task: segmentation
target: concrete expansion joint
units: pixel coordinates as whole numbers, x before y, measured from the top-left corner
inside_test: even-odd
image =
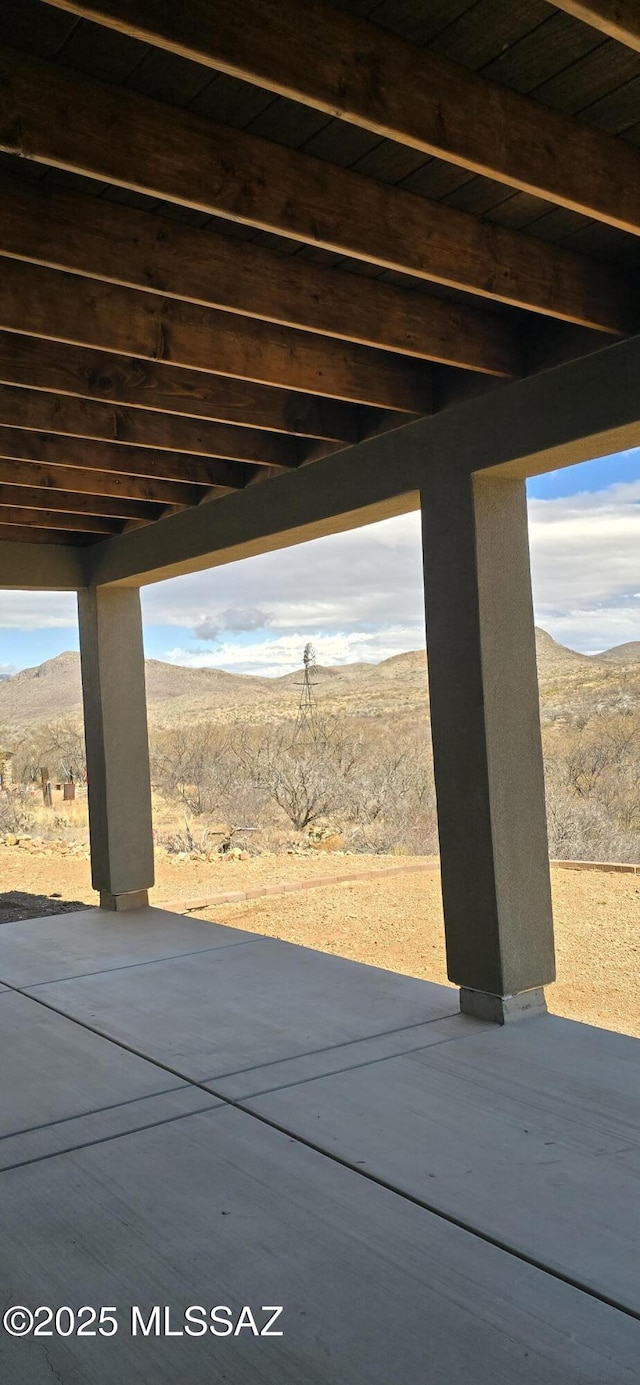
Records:
[[[460,993],[460,1013],[501,1025],[525,1019],[538,1017],[547,1013],[547,1007],[543,987],[537,987],[513,994],[498,995],[461,986]]]

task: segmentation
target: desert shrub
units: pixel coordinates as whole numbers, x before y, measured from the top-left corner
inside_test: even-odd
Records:
[[[325,718],[301,725],[286,723],[267,729],[254,746],[238,748],[237,755],[239,769],[253,786],[284,813],[296,831],[302,831],[319,818],[331,815],[341,807],[354,766],[352,748],[337,722]]]
[[[158,835],[172,850],[209,851],[231,841],[253,850],[268,842],[271,847],[296,844],[314,823],[325,818],[349,850],[417,854],[438,852],[436,805],[428,722],[330,716],[318,709],[303,722],[223,724],[210,720],[150,732],[152,777],[163,828]],[[640,861],[640,713],[632,706],[594,704],[577,716],[545,723],[543,734],[550,855],[557,858]],[[19,787],[40,781],[40,767],[46,765],[52,777],[85,777],[84,740],[80,721],[63,718],[25,732],[19,737],[3,734],[4,742],[14,747],[13,771],[16,787],[0,797],[0,832],[29,832],[34,825],[34,803]],[[58,826],[63,837],[70,824],[67,809],[63,818],[46,822],[48,832]]]
[[[200,723],[157,733],[151,740],[151,770],[154,784],[165,796],[179,801],[185,815],[185,837],[192,835],[191,818],[214,818],[225,824],[231,836],[241,825],[254,826],[264,815],[265,795],[247,770],[246,762],[252,760],[247,750],[247,738],[238,727],[226,728],[210,723]]]
[[[71,774],[77,783],[86,778],[86,756],[83,727],[77,720],[71,718],[58,720],[29,730],[15,742],[13,769],[14,780],[24,783],[39,782],[41,767],[48,767],[52,779],[67,779]]]
[[[433,769],[428,733],[426,729],[417,733],[406,733],[391,745],[385,737],[372,742],[360,739],[345,805],[346,819],[352,824],[351,841],[358,849],[383,853],[393,851],[411,854],[428,854],[437,851],[437,828]]]
[[[545,767],[550,856],[560,859],[578,859],[640,861],[640,718],[637,713],[625,713],[613,717],[588,719],[581,726],[567,727],[560,746],[546,752]]]
[[[174,728],[157,737],[151,748],[151,769],[153,782],[165,792],[180,799],[191,813],[197,816],[217,811],[228,790],[230,773],[227,733],[214,725],[206,724]]]
[[[19,785],[0,791],[0,835],[9,834],[31,834],[34,824],[33,799],[24,786]]]

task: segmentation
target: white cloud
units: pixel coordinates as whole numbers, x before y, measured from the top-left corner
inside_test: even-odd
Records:
[[[77,608],[74,593],[11,591],[2,591],[0,602],[0,628],[16,630],[30,630],[75,627],[77,620]]]
[[[258,628],[229,623],[229,612],[269,612],[269,626],[276,630],[336,631],[424,622],[419,515],[411,514],[346,533],[148,587],[142,592],[145,622],[194,629],[206,618],[212,626],[232,630]]]
[[[239,674],[255,674],[272,677],[287,673],[301,667],[304,647],[309,637],[309,627],[303,627],[300,631],[245,644],[227,642],[210,651],[195,651],[180,646],[166,651],[162,657],[169,662],[193,667],[220,668]],[[424,646],[424,627],[401,626],[368,632],[311,633],[318,664],[341,665],[356,662],[377,662],[392,655]]]
[[[534,602],[537,622],[562,642],[588,652],[595,652],[614,644],[640,638],[640,482],[616,484],[605,491],[584,493],[552,500],[529,501],[529,516]]]
[[[421,646],[424,626],[419,515],[410,515],[142,589],[145,624],[172,626],[181,632],[165,657],[176,662],[274,674],[298,666],[305,641],[312,638],[323,663],[381,659],[402,649]],[[606,490],[529,503],[532,567],[536,620],[558,640],[591,652],[640,636],[640,481],[615,484]],[[3,592],[0,601],[0,627],[9,630],[65,629],[76,625],[75,598],[69,593]],[[196,628],[210,648],[199,649],[191,634]],[[261,638],[257,632],[267,626],[269,638]]]
[[[238,633],[253,631],[267,627],[273,623],[271,613],[263,611],[256,607],[233,607],[213,615],[203,613],[200,619],[193,629],[194,636],[199,639],[214,642],[218,642],[223,631]]]

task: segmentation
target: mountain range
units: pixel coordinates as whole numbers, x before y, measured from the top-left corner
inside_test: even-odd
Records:
[[[302,670],[276,678],[231,674],[222,670],[189,668],[152,659],[145,662],[150,725],[161,727],[210,718],[219,721],[260,722],[295,716],[300,695]],[[640,641],[621,644],[596,655],[583,655],[556,642],[546,631],[536,630],[536,647],[543,719],[579,715],[581,709],[613,709],[640,706]],[[316,666],[312,672],[316,699],[334,713],[365,719],[390,715],[403,718],[426,708],[426,660],[424,651],[412,651],[390,657],[377,664],[357,663],[330,667]],[[81,711],[80,658],[76,652],[66,652],[53,659],[0,680],[0,740],[7,740],[13,731],[31,725],[78,717]]]

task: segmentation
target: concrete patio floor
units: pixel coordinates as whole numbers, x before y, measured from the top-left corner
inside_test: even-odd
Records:
[[[115,1307],[119,1326],[115,1336],[14,1338],[0,1329],[1,1379],[13,1382],[158,1382],[242,1385],[489,1385],[633,1385],[640,1360],[640,1050],[639,1041],[548,1016],[501,1029],[458,1015],[456,991],[225,927],[151,909],[117,915],[96,910],[5,924],[0,929],[0,1165],[2,1306]],[[259,1328],[266,1319],[262,1305],[283,1305],[278,1337],[254,1337],[249,1326],[234,1336],[131,1336],[131,1305],[148,1317],[154,1304],[171,1307],[171,1331],[180,1330],[187,1305],[252,1307]]]

